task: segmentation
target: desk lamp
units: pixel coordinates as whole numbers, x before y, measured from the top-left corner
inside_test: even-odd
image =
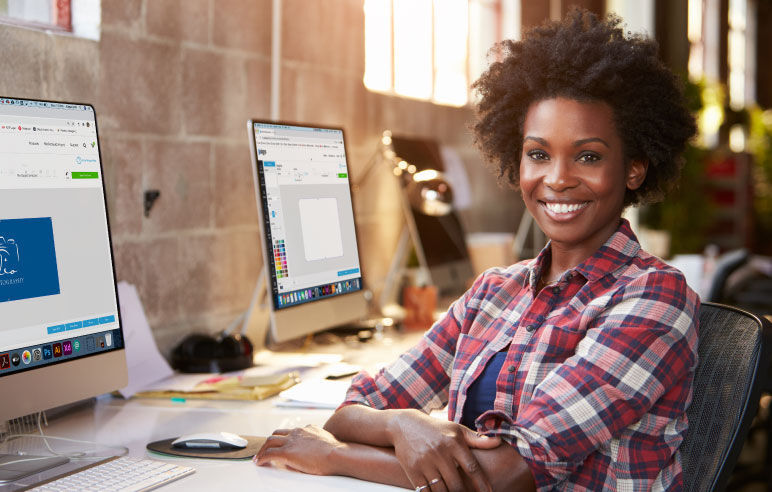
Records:
[[[417,170],[416,166],[397,155],[392,144],[392,132],[385,130],[378,142],[376,149],[364,170],[361,177],[354,186],[355,191],[365,182],[375,165],[382,162],[391,167],[392,173],[397,179],[400,185],[402,206],[405,223],[385,279],[378,306],[382,313],[396,296],[395,291],[398,285],[399,274],[404,267],[411,245],[415,252],[419,266],[419,275],[432,285],[431,275],[417,229],[411,207],[426,215],[438,217],[450,214],[453,209],[453,193],[450,185],[442,172],[432,169]]]

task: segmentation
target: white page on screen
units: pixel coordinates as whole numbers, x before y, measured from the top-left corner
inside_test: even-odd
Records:
[[[312,261],[339,257],[343,256],[343,247],[337,200],[332,197],[328,198],[299,199],[299,206],[305,257],[306,261]]]

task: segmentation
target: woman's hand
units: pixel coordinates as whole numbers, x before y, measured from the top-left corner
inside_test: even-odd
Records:
[[[279,467],[316,475],[330,475],[336,473],[333,468],[334,460],[329,458],[334,450],[344,445],[331,434],[318,426],[309,425],[303,428],[287,429],[277,429],[266,441],[252,460],[258,465],[262,466],[270,464]]]
[[[496,448],[502,441],[498,438],[491,438],[479,435],[462,425],[433,418],[417,410],[405,410],[397,413],[389,424],[388,429],[397,458],[413,487],[428,486],[424,491],[438,492],[467,490],[467,484],[480,492],[492,491],[490,482],[469,448],[489,449]],[[463,471],[464,477],[459,471],[459,467]]]

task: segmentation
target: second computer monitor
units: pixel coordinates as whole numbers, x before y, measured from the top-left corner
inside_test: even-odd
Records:
[[[343,130],[339,128],[250,120],[248,124],[255,186],[262,238],[264,263],[268,277],[268,288],[271,300],[270,327],[270,341],[280,342],[361,319],[367,315],[367,304],[364,294]]]
[[[113,264],[95,112],[91,105],[0,97],[0,304],[0,421],[16,418],[118,389],[128,384],[128,376]]]

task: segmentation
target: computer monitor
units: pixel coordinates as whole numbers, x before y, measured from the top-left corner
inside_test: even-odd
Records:
[[[0,97],[0,396],[0,422],[105,393],[125,386],[128,380],[116,287],[95,113],[91,105]]]
[[[250,120],[248,126],[264,262],[268,280],[270,316],[269,342],[280,342],[361,319],[367,315],[367,305],[363,287],[343,129],[310,125]]]

